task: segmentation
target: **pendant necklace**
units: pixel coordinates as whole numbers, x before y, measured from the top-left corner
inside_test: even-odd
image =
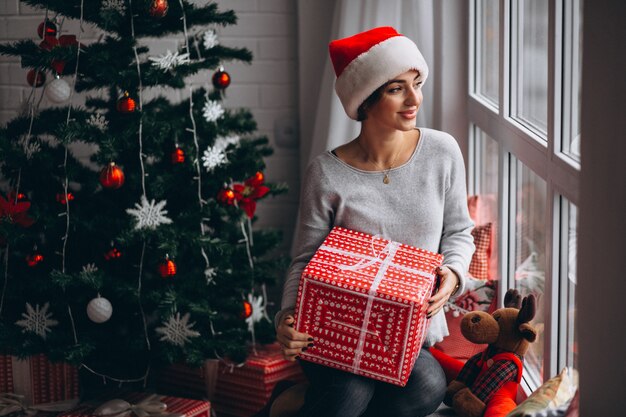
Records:
[[[370,159],[369,155],[358,139],[357,140],[357,144],[363,151],[367,156],[367,162],[369,162],[373,165],[378,169],[383,172],[383,183],[386,185],[390,183],[390,179],[389,174],[391,170],[394,166],[397,159],[399,155],[403,149],[402,145],[399,150],[395,155],[391,163],[387,169],[381,166],[376,162]]]

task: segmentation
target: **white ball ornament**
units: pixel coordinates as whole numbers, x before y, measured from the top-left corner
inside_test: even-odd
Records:
[[[99,296],[90,301],[87,307],[87,314],[90,320],[96,323],[103,323],[110,319],[113,310],[110,302],[105,298]]]
[[[69,99],[71,91],[69,84],[65,80],[58,78],[56,78],[49,83],[46,88],[46,97],[51,101],[55,103],[60,103],[65,101]]]

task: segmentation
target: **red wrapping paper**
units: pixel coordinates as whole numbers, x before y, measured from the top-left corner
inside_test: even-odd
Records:
[[[207,401],[169,396],[156,396],[155,399],[166,404],[165,415],[170,414],[180,414],[184,417],[211,417],[211,403]],[[98,406],[91,404],[82,404],[72,410],[61,414],[57,417],[87,417],[94,416],[93,413]],[[134,393],[124,396],[125,400],[132,404],[136,404],[148,397],[149,394],[143,393]],[[136,417],[134,413],[131,417]],[[102,401],[104,404],[106,401]]]
[[[401,386],[405,385],[421,348],[429,322],[426,317],[427,303],[434,289],[436,278],[435,269],[442,264],[443,255],[343,228],[334,227],[304,270],[300,282],[296,307],[296,329],[314,337],[316,345],[299,356],[305,360]]]
[[[257,346],[255,352],[251,352],[243,366],[231,366],[221,363],[215,389],[214,408],[219,416],[226,415],[240,417],[248,417],[255,414],[263,408],[269,399],[276,383],[288,380],[296,382],[303,382],[305,378],[297,362],[289,362],[284,359],[278,344],[263,346]]]
[[[24,395],[25,403],[32,405],[73,399],[79,397],[79,390],[78,371],[76,367],[63,363],[51,363],[44,354],[29,356],[26,360],[21,360],[14,356],[0,355],[0,392],[14,393]]]

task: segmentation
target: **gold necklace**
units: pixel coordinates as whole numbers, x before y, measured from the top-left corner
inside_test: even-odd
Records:
[[[367,162],[372,163],[375,167],[383,172],[383,184],[390,184],[390,179],[389,175],[390,171],[394,166],[397,159],[399,155],[403,149],[402,145],[395,155],[391,163],[387,169],[381,166],[375,161],[371,160],[368,153],[362,145],[359,139],[356,140],[357,144],[362,150],[366,154]]]

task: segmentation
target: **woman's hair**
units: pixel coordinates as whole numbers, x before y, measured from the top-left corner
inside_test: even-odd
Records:
[[[389,81],[378,88],[368,97],[363,102],[357,109],[357,121],[364,121],[367,117],[366,113],[369,108],[376,104],[382,95],[383,90],[389,83]]]

